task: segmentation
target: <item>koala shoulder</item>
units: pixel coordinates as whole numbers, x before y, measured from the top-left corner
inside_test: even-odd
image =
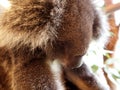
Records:
[[[40,47],[45,48],[46,45],[47,47],[48,42],[50,43],[55,40],[56,36],[57,38],[57,34],[56,30],[59,26],[61,17],[63,13],[63,9],[65,4],[65,1],[53,0],[24,0],[24,4],[22,0],[10,0],[11,4],[11,5],[10,9],[6,11],[6,12],[2,14],[0,22],[1,26],[0,27],[0,47],[6,46],[10,48],[14,48],[15,46],[20,47],[23,45],[27,45],[31,47],[33,49],[39,46]]]

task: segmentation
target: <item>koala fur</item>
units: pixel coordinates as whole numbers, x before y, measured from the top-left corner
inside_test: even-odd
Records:
[[[79,81],[76,85],[73,78],[79,78],[80,71],[77,76],[77,74],[73,72],[74,68],[83,68],[79,66],[82,65],[82,57],[86,53],[88,48],[91,41],[99,38],[104,30],[101,24],[101,20],[97,10],[95,8],[91,0],[10,0],[11,7],[2,14],[0,20],[0,70],[1,68],[0,75],[0,90],[66,90],[67,88],[72,89],[72,87],[66,86],[66,79],[74,84],[76,88],[84,90],[87,88],[82,87],[82,83],[79,87]],[[90,82],[91,88],[88,88],[89,86],[88,84],[84,84],[89,90],[108,90],[100,85],[99,87],[98,81],[91,79]],[[54,70],[54,61],[56,66],[57,70]],[[87,75],[89,78],[93,78],[91,76]],[[81,80],[80,83],[84,82],[84,80]],[[92,75],[92,73],[89,74]]]

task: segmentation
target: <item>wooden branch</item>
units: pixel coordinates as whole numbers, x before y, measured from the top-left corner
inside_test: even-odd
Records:
[[[111,13],[115,11],[120,9],[120,3],[116,3],[118,4],[113,4],[106,7],[105,10],[106,13]]]

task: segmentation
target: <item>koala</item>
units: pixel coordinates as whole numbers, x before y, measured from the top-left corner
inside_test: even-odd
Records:
[[[109,90],[91,73],[82,59],[82,58],[86,53],[88,48],[91,41],[99,39],[105,31],[103,27],[101,18],[98,12],[93,4],[91,0],[23,0],[9,0],[12,6],[4,12],[1,16],[0,21],[0,90]]]

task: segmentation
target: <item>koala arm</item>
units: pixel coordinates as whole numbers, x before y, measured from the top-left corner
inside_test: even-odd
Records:
[[[98,78],[91,72],[85,63],[83,63],[81,67],[67,70],[65,68],[65,74],[68,80],[72,82],[73,84],[74,82],[74,86],[75,85],[81,90],[81,89],[84,90],[109,90],[109,87],[102,84],[102,82],[100,82]]]
[[[60,90],[57,87],[56,82],[54,78],[54,76],[50,69],[49,65],[48,64],[44,62],[40,62],[40,60],[37,60],[37,59],[33,61],[19,67],[16,66],[13,73],[13,88],[14,86],[13,90]]]

